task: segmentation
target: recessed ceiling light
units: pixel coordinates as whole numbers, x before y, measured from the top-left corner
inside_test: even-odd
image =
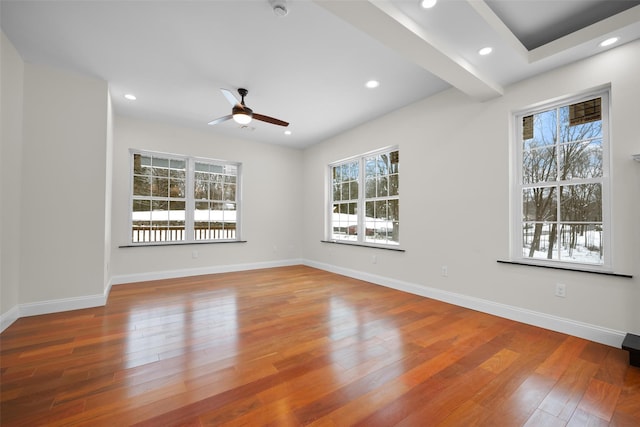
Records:
[[[431,8],[435,6],[437,2],[437,0],[421,0],[420,3],[421,7],[426,9]]]
[[[129,100],[133,100],[132,101],[137,99],[135,95],[131,94],[125,94],[124,97]]]
[[[366,87],[371,89],[376,88],[380,85],[379,81],[375,80],[370,80],[365,83],[365,85]]]
[[[609,46],[617,42],[620,39],[617,37],[612,37],[608,39],[607,39],[600,43],[600,46],[603,47]]]
[[[289,130],[285,130],[284,133],[286,135],[290,135],[293,133]]]
[[[479,54],[483,56],[490,54],[492,52],[492,48],[490,47],[484,47],[478,51]]]

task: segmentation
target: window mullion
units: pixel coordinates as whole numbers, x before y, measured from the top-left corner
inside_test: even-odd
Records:
[[[366,231],[365,217],[366,219],[365,204],[366,178],[365,165],[365,160],[363,156],[359,160],[359,187],[357,205],[357,215],[358,221],[357,230],[357,241],[363,244]]]
[[[194,241],[194,226],[195,204],[194,192],[195,172],[195,160],[191,158],[187,162],[187,170],[185,176],[186,183],[185,218],[185,240],[189,242]]]

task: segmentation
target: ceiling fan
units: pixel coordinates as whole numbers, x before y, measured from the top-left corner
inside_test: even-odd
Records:
[[[289,123],[272,117],[260,114],[254,113],[253,110],[245,105],[244,97],[248,94],[248,90],[243,88],[239,88],[238,92],[241,97],[241,101],[238,101],[231,91],[224,89],[220,89],[222,93],[231,104],[233,106],[231,114],[212,120],[208,124],[213,125],[232,119],[242,125],[246,125],[254,119],[281,126],[287,127]]]

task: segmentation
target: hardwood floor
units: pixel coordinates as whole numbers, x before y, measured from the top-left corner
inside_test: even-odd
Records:
[[[1,396],[0,423],[5,426],[70,425],[110,426],[125,425],[158,426],[190,425],[317,426],[640,426],[640,369],[628,366],[628,352],[610,347],[303,266],[296,266],[113,286],[107,306],[103,307],[19,319],[0,335]]]

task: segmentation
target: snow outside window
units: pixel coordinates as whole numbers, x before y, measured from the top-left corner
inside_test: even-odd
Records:
[[[131,150],[132,169],[131,220],[131,243],[162,243],[239,240],[238,208],[239,202],[239,182],[240,164],[236,163],[206,159],[197,159],[185,156],[143,152]]]
[[[516,161],[514,170],[514,228],[512,232],[513,249],[512,257],[519,260],[546,263],[568,263],[599,267],[610,266],[609,179],[608,159],[609,155],[609,95],[608,91],[586,94],[515,115],[517,138]]]
[[[329,165],[329,191],[331,196],[329,211],[329,240],[376,245],[399,246],[399,149],[393,148],[366,154],[338,162]]]

